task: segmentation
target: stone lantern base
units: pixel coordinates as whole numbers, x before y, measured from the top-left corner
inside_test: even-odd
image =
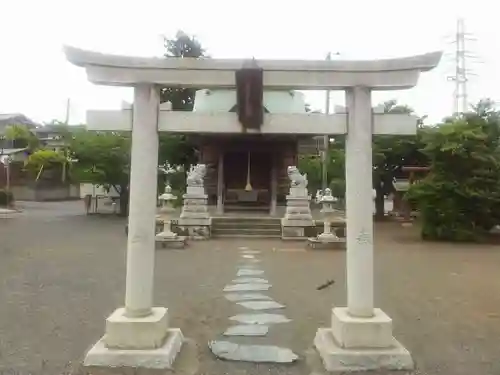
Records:
[[[346,239],[337,237],[334,233],[328,234],[322,233],[318,237],[314,237],[308,238],[307,243],[308,247],[315,249],[323,249],[342,250],[346,250]]]
[[[182,249],[186,247],[187,245],[187,237],[185,236],[180,236],[176,234],[175,233],[173,237],[167,233],[161,232],[162,233],[158,233],[155,237],[156,243],[160,245],[163,248],[171,248]]]
[[[155,238],[156,244],[159,244],[163,248],[185,248],[187,244],[187,236],[181,236],[171,231],[171,227],[166,220],[163,220],[164,228],[162,232],[156,234]]]

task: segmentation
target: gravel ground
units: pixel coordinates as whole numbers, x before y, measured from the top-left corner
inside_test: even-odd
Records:
[[[190,340],[178,362],[180,373],[249,375],[266,374],[320,374],[322,370],[311,346],[317,327],[329,326],[331,305],[346,305],[345,280],[345,253],[327,251],[305,252],[300,244],[266,240],[212,240],[207,242],[192,242],[186,251],[158,250],[156,263],[155,304],[169,307],[171,326],[180,327]],[[0,357],[0,374],[40,374],[83,373],[79,363],[85,350],[103,335],[105,317],[124,302],[125,250],[124,220],[112,217],[82,216],[82,202],[26,204],[24,213],[13,219],[0,219]],[[401,228],[397,223],[385,223],[376,228],[376,304],[393,318],[395,337],[411,351],[418,366],[417,374],[436,375],[500,375],[500,276],[500,248],[492,245],[456,245],[420,243],[415,228]],[[244,310],[225,300],[221,289],[235,277],[240,258],[239,246],[260,250],[259,258],[266,277],[272,285],[269,295],[286,306],[284,314],[294,320],[269,333],[273,342],[291,349],[301,357],[295,364],[274,366],[219,361],[208,351],[207,342],[216,338],[229,326],[228,317]],[[320,291],[315,289],[329,279],[335,279],[335,285]]]

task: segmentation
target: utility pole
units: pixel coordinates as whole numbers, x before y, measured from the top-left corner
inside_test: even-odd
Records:
[[[453,97],[453,111],[454,115],[459,115],[467,112],[469,107],[468,94],[468,86],[469,76],[475,75],[469,67],[470,59],[474,59],[478,57],[470,52],[466,46],[467,42],[477,40],[473,35],[465,31],[465,19],[459,18],[456,25],[456,30],[453,41],[451,43],[455,45],[454,58],[454,75],[447,77],[449,81],[453,81],[455,85]]]
[[[322,166],[322,186],[323,194],[328,185],[328,178],[327,174],[328,168],[328,159],[329,139],[329,135],[324,135],[323,138]],[[325,97],[325,113],[327,116],[330,112],[330,90],[327,90]],[[326,61],[330,61],[332,57],[331,51],[327,54]],[[337,51],[335,54],[337,56],[341,54]]]
[[[67,168],[68,152],[67,145],[68,144],[64,144],[63,148],[63,152],[66,160],[65,161],[63,165],[61,178],[63,183],[66,182]],[[70,108],[71,100],[68,96],[66,104],[65,124],[67,128],[68,127],[69,123],[70,113]],[[64,143],[68,142],[68,139],[64,139]]]
[[[69,125],[70,111],[70,104],[71,100],[68,96],[66,104],[65,122],[66,125]]]

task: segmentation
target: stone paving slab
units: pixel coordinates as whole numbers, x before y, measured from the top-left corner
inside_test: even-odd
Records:
[[[245,345],[233,343],[226,341],[213,341],[209,343],[210,350],[219,358],[227,360],[252,362],[267,363],[291,363],[298,359],[298,356],[289,349],[268,345]]]
[[[261,260],[257,259],[244,259],[239,263],[239,267],[241,267],[245,269],[259,269],[259,265],[256,263],[261,263]]]
[[[237,304],[245,308],[253,310],[261,310],[276,309],[280,309],[285,308],[285,306],[281,304],[271,300],[269,301],[252,301],[238,302]]]
[[[238,284],[228,285],[224,288],[223,292],[254,291],[265,291],[269,290],[271,286],[270,284],[256,283],[254,284],[250,283],[246,283],[244,284]]]
[[[232,280],[232,283],[238,284],[247,283],[262,283],[266,284],[269,283],[268,280],[262,278],[248,277],[241,277],[243,278],[239,278]]]
[[[251,325],[238,325],[229,327],[223,334],[225,336],[265,336],[268,332],[270,328],[266,325],[253,324]]]
[[[246,324],[261,324],[266,325],[264,324],[279,323],[288,323],[292,320],[281,314],[273,314],[263,313],[255,314],[251,314],[241,314],[230,317],[229,319],[235,321]]]
[[[230,301],[233,302],[245,301],[258,300],[271,300],[271,297],[258,293],[228,293],[230,294],[225,294],[225,298]]]
[[[240,268],[237,273],[237,276],[255,276],[264,274],[264,270],[254,269]]]

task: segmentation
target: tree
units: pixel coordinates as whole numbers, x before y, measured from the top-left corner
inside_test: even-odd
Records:
[[[300,155],[298,162],[298,167],[301,173],[307,173],[308,183],[308,187],[309,191],[314,193],[317,190],[321,188],[321,159],[319,155]]]
[[[196,38],[189,35],[182,31],[178,31],[175,38],[173,39],[164,38],[164,46],[166,50],[164,57],[168,58],[172,57],[183,58],[200,58],[205,57],[205,51],[202,47],[200,42]],[[172,110],[177,111],[193,111],[195,95],[197,89],[193,88],[175,88],[162,88],[160,95],[160,101],[164,102],[168,101],[172,103]]]
[[[327,171],[329,182],[328,184],[334,196],[343,200],[345,197],[346,184],[345,179],[345,136],[341,135],[334,138],[329,144],[328,161],[328,169]]]
[[[345,140],[343,136],[338,136],[330,143],[328,151],[328,169],[327,173],[328,179],[328,185],[332,190],[332,194],[339,198],[344,198],[345,194]],[[314,192],[319,189],[321,189],[322,183],[322,161],[320,155],[301,155],[299,159],[299,168],[302,173],[307,173],[308,179],[308,187],[310,192]]]
[[[375,200],[375,219],[382,220],[385,216],[385,195],[395,192],[392,183],[395,176],[401,173],[401,168],[406,165],[417,166],[423,166],[427,165],[427,156],[420,151],[423,147],[422,136],[427,130],[419,126],[416,136],[405,136],[383,135],[374,136],[373,159],[373,187],[376,193]],[[383,103],[384,109],[384,113],[413,114],[413,109],[406,105],[399,105],[396,100],[390,100]],[[420,121],[420,126],[423,122],[423,117]]]
[[[486,119],[493,120],[491,119],[498,121],[500,116],[500,112],[497,108],[495,102],[489,98],[485,98],[480,100],[477,104],[472,106],[473,111],[472,114]]]
[[[419,127],[416,136],[403,136],[381,135],[374,136],[373,153],[373,186],[376,191],[375,205],[377,219],[385,218],[384,196],[393,192],[393,178],[401,173],[401,168],[406,165],[417,166],[424,166],[428,165],[427,156],[421,151],[424,146],[423,136],[432,130],[425,127]],[[336,136],[334,142],[330,142],[328,154],[328,184],[333,194],[341,199],[345,197],[345,136]],[[300,160],[299,168],[304,172],[308,173],[309,185],[312,189],[319,189],[321,185],[321,159],[316,156],[303,156]],[[395,99],[383,103],[385,113],[413,114],[413,110],[408,105],[399,105]],[[424,118],[420,118],[419,124],[423,123]]]
[[[57,173],[61,173],[67,160],[64,153],[52,150],[39,149],[31,154],[28,159],[26,163],[26,168],[30,171],[36,176],[36,180],[38,180],[44,171],[56,171]]]
[[[91,183],[97,185],[103,186],[108,189],[112,187],[118,192],[120,199],[120,215],[127,215],[128,211],[130,156],[131,142],[129,136],[121,133],[111,133],[83,131],[76,134],[71,141],[70,145],[71,155],[76,162],[73,167],[72,173],[75,178],[81,182]]]
[[[39,141],[37,137],[24,125],[10,125],[6,127],[5,134],[6,139],[12,142],[14,148],[23,148],[27,147],[30,151],[34,151],[39,145]]]
[[[160,137],[160,164],[168,164],[172,166],[182,166],[186,172],[190,165],[196,163],[196,151],[194,145],[187,136],[183,135],[162,134]],[[182,31],[178,31],[174,39],[164,38],[165,54],[166,58],[174,57],[187,58],[206,58],[205,51],[198,40]],[[174,87],[172,88],[163,88],[160,93],[160,101],[164,102],[168,101],[172,103],[172,110],[177,111],[193,111],[196,88],[182,88]]]
[[[433,135],[427,139],[425,150],[431,161],[430,172],[425,179],[410,188],[408,198],[416,202],[422,216],[422,238],[433,240],[474,241],[482,239],[491,228],[500,222],[500,160],[498,135],[491,131],[493,126],[498,127],[498,121],[487,117],[478,115],[470,116],[439,126]]]

